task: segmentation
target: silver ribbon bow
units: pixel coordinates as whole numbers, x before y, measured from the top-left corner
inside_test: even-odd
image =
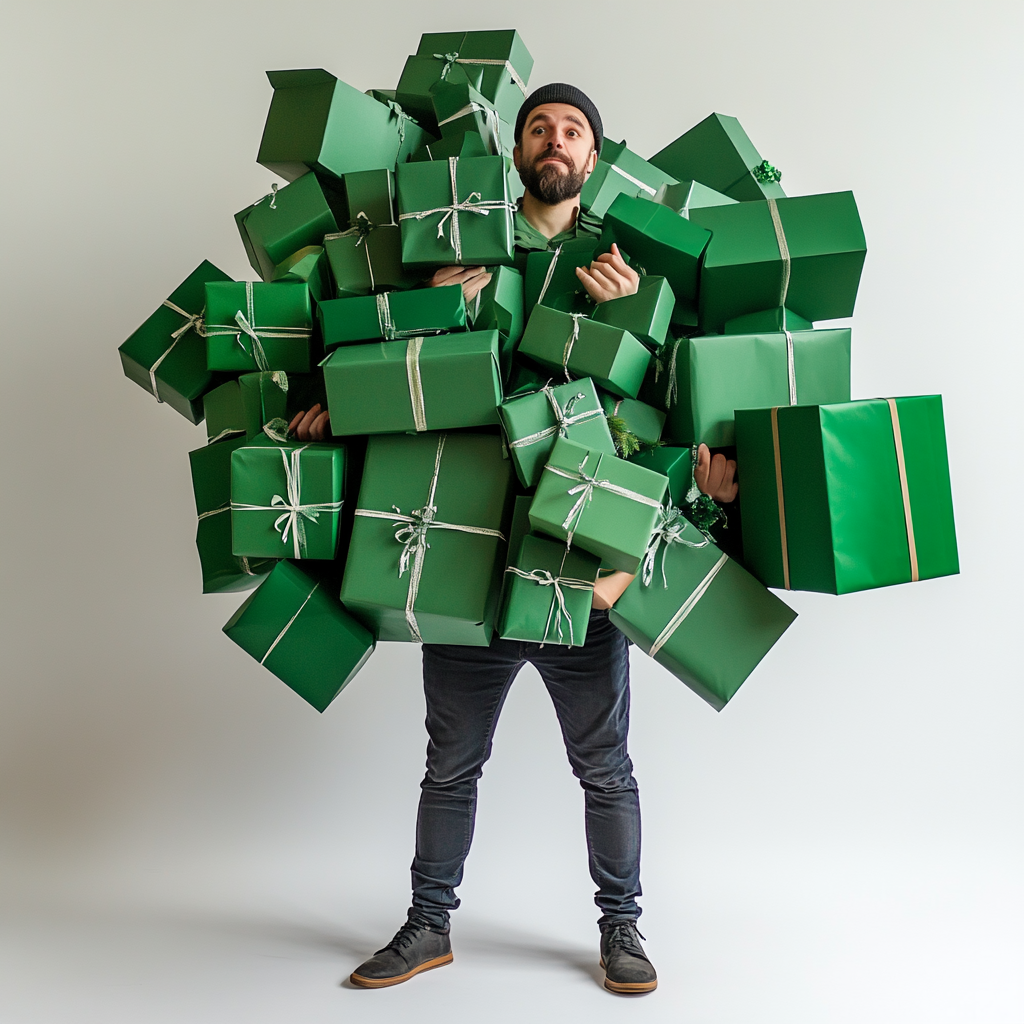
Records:
[[[476,113],[482,113],[493,138],[496,150],[496,155],[500,155],[502,151],[499,114],[493,108],[473,101],[471,101],[454,114],[438,122],[439,128],[446,124],[456,121],[463,117]]]
[[[528,572],[511,565],[506,570],[541,586],[550,586],[554,594],[543,634],[545,640],[550,636],[553,618],[559,642],[564,640],[562,624],[563,619],[567,622],[570,636],[569,647],[575,646],[572,617],[567,608],[563,588],[593,591],[594,582],[569,577],[553,576],[547,569],[533,569]]]
[[[600,407],[574,414],[576,404],[587,397],[585,393],[580,392],[568,399],[564,407],[561,406],[550,384],[545,384],[536,394],[544,394],[547,398],[555,419],[555,424],[522,438],[510,442],[510,447],[515,448],[526,447],[555,436],[567,438],[569,427],[592,418],[605,415]]]
[[[446,61],[439,77],[444,81],[454,64],[491,66],[489,65],[504,66],[512,79],[522,92],[525,98],[527,91],[526,83],[516,71],[510,61],[503,59],[463,58],[459,56],[459,52],[440,54],[432,54],[434,58]]]
[[[205,308],[199,313],[192,314],[183,309],[167,298],[162,304],[185,318],[185,323],[171,334],[171,343],[149,368],[149,374],[151,391],[158,403],[164,403],[158,392],[157,371],[163,362],[175,347],[180,339],[190,330],[195,330],[200,337],[206,337],[204,324]]]
[[[415,121],[396,101],[390,100],[384,100],[385,104],[390,110],[393,117],[397,118],[398,122],[398,130],[400,147],[405,144],[405,123]]]
[[[370,251],[369,235],[380,225],[371,222],[364,211],[359,211],[356,216],[354,225],[345,231],[327,234],[323,237],[324,244],[329,240],[343,238],[356,237],[355,248],[362,246],[366,259],[369,277],[370,292],[374,292],[376,288],[375,278]],[[394,221],[390,221],[388,225],[393,225]]]
[[[641,584],[648,587],[652,582],[657,554],[661,545],[681,544],[687,547],[700,549],[711,543],[706,536],[699,542],[691,541],[684,535],[689,529],[700,533],[685,517],[679,508],[673,506],[668,499],[665,505],[661,508],[654,532],[649,542],[641,564]],[[668,587],[663,553],[662,566],[663,589]]]
[[[271,183],[271,192],[256,201],[253,205],[258,205],[268,199],[270,198],[269,209],[276,209],[276,200],[279,187],[278,183]]]

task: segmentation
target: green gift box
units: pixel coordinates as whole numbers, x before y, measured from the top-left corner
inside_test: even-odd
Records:
[[[655,197],[655,201],[688,219],[690,211],[712,206],[733,205],[738,201],[699,182],[691,180],[686,180],[664,185],[659,189]]]
[[[468,83],[459,83],[440,82],[433,89],[431,95],[435,119],[443,139],[455,139],[468,132],[477,133],[484,142],[488,155],[499,155],[511,157],[514,144],[513,127],[503,120],[486,98]]]
[[[279,431],[287,426],[287,397],[289,386],[287,375],[280,371],[242,374],[237,380],[229,381],[210,392],[204,398],[204,410],[209,444],[227,437],[243,435],[250,440],[262,434],[266,424]]]
[[[576,273],[578,267],[589,267],[595,258],[598,247],[598,239],[589,235],[564,242],[553,250],[532,251],[526,255],[525,270],[525,308],[531,312],[537,304],[570,313],[592,313],[595,305]]]
[[[402,230],[402,259],[407,269],[425,269],[450,265],[513,265],[514,232],[513,221],[517,206],[511,201],[507,177],[508,165],[503,157],[450,158],[446,160],[403,164],[398,169],[397,182],[400,226]]]
[[[312,324],[309,290],[305,284],[296,283],[211,282],[206,285],[207,327],[207,364],[210,369],[227,371],[276,370],[301,373],[310,371]]]
[[[513,495],[511,462],[502,458],[500,437],[492,434],[455,433],[370,436],[341,593],[344,606],[372,627],[380,640],[388,640],[487,646],[491,640],[505,559],[505,541]]]
[[[673,506],[683,507],[689,503],[688,499],[694,486],[692,447],[662,446],[647,449],[629,457],[630,462],[666,476],[669,482],[668,493]]]
[[[499,636],[505,639],[570,646],[582,646],[585,642],[600,558],[542,537],[527,535],[522,540],[515,556],[506,568],[501,610],[498,627]]]
[[[301,443],[279,444],[266,437],[259,437],[234,450],[231,459],[231,520],[234,553],[238,555],[306,559],[334,559],[338,546],[346,463],[344,447],[328,443]]]
[[[323,69],[267,71],[274,93],[257,158],[260,164],[289,180],[295,180],[310,170],[338,178],[350,172],[390,167],[406,159],[427,140],[427,133],[394,102],[382,102],[351,87]]]
[[[370,170],[348,173],[344,175],[345,202],[349,226],[354,226],[362,220],[376,226],[390,224],[395,224],[395,184],[394,171],[390,168],[379,168]]]
[[[584,185],[580,195],[581,206],[594,216],[603,218],[614,199],[621,194],[636,198],[654,199],[661,188],[676,183],[674,178],[628,149],[625,142],[617,143],[605,138],[594,170]]]
[[[866,251],[866,242],[852,191],[713,207],[691,211],[690,222],[712,231],[700,278],[700,321],[706,332],[721,330],[724,322],[751,313],[785,305],[809,321],[852,316]]]
[[[496,408],[502,397],[497,331],[437,337],[416,337],[377,344],[342,346],[330,353],[323,366],[332,431],[336,436],[463,428],[497,424],[498,418]]]
[[[202,571],[203,593],[223,593],[252,589],[275,565],[273,559],[249,558],[232,554],[232,543],[230,507],[231,469],[232,453],[246,443],[244,438],[237,437],[210,444],[189,454],[195,501],[198,517],[196,541]]]
[[[326,582],[315,577],[288,561],[279,562],[264,582],[242,605],[223,628],[228,637],[319,711],[323,712],[363,666],[374,650],[375,642],[372,633],[350,615],[331,592]]]
[[[619,421],[622,428],[644,445],[656,445],[660,440],[664,427],[666,416],[664,412],[639,400],[601,394],[601,404],[607,417]]]
[[[325,347],[328,351],[337,346],[379,339],[392,340],[466,329],[466,310],[461,284],[360,297],[329,300],[318,305],[318,316]]]
[[[722,709],[794,620],[797,614],[703,536],[677,513],[672,526],[683,528],[664,532],[648,573],[638,575],[610,611],[610,621],[633,642],[718,711]]]
[[[530,508],[530,521],[533,529],[565,541],[569,547],[575,544],[602,559],[603,565],[630,573],[636,573],[653,533],[668,486],[667,477],[616,457],[558,438],[543,472]]]
[[[410,158],[410,162],[439,161],[446,160],[452,157],[469,158],[495,156],[493,150],[479,133],[474,131],[451,133],[448,137],[428,142]]]
[[[785,196],[780,185],[781,174],[760,156],[736,118],[714,113],[651,158],[650,162],[680,181],[694,179],[740,202],[770,198],[781,198]]]
[[[615,394],[624,397],[636,397],[650,361],[650,353],[643,344],[626,331],[590,320],[579,314],[568,314],[538,304],[533,310],[518,349],[519,355],[530,359],[544,367],[561,371],[568,377],[591,377],[598,385]]]
[[[511,266],[501,266],[489,269],[493,279],[477,295],[467,314],[474,330],[498,330],[502,338],[500,355],[503,378],[508,375],[513,353],[522,336],[525,324],[523,276]]]
[[[368,222],[362,222],[357,226],[340,233],[324,236],[324,247],[336,285],[335,294],[338,299],[371,294],[380,290],[407,289],[419,283],[421,278],[409,273],[402,264],[401,238],[400,229],[397,225],[372,225]]]
[[[953,574],[959,571],[941,396],[934,395],[740,411],[736,414],[737,457],[742,483],[741,517],[746,565],[768,586],[839,594]]]
[[[536,487],[557,437],[567,438],[594,451],[615,455],[616,451],[593,381],[586,378],[553,387],[547,383],[537,391],[503,402],[498,410],[507,439],[507,446],[521,484],[528,488]]]
[[[658,276],[646,276],[640,278],[638,290],[635,294],[612,299],[598,304],[592,314],[595,321],[626,330],[652,349],[659,349],[666,341],[675,303],[675,296],[665,278]]]
[[[771,333],[782,331],[802,331],[813,330],[813,323],[805,319],[789,309],[781,306],[748,314],[726,321],[722,328],[722,333],[733,334]]]
[[[202,422],[202,396],[215,385],[215,378],[207,367],[205,333],[206,282],[231,282],[229,277],[209,262],[204,260],[171,294],[158,308],[118,349],[125,375],[151,393],[158,402],[167,404],[193,423]]]
[[[323,246],[317,245],[302,248],[289,256],[275,268],[271,281],[275,282],[306,284],[312,302],[319,302],[334,295],[334,290],[329,261]]]

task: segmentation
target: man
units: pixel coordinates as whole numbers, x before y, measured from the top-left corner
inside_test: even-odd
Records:
[[[590,873],[598,888],[595,899],[600,911],[600,951],[606,987],[616,993],[647,993],[657,986],[656,971],[642,949],[636,923],[639,914],[640,815],[637,788],[628,754],[629,669],[627,640],[609,621],[607,612],[634,577],[619,571],[597,581],[585,645],[578,648],[495,639],[488,648],[423,644],[423,666],[428,742],[426,775],[422,783],[412,874],[413,897],[407,920],[390,943],[354,971],[352,984],[375,989],[406,981],[422,971],[452,962],[448,914],[460,905],[455,894],[472,839],[478,778],[490,753],[493,733],[506,693],[518,671],[528,662],[537,667],[555,706],[572,769],[583,787]],[[517,252],[552,249],[569,238],[600,232],[600,224],[581,213],[578,195],[596,164],[603,138],[602,122],[594,105],[578,88],[554,83],[536,90],[521,106],[515,130],[514,162],[526,189],[515,222]],[[636,293],[639,278],[615,247],[576,273],[596,303]],[[734,464],[702,447],[697,472],[698,486],[718,500],[730,501],[735,497]],[[483,267],[453,267],[439,269],[428,283],[433,286],[461,283],[468,302],[491,280]],[[296,416],[291,426],[300,439],[319,439],[327,434],[327,414],[317,407]]]

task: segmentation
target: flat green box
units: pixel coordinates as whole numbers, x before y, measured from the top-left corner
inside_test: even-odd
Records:
[[[639,466],[559,437],[556,442],[537,488],[530,510],[530,521],[533,529],[580,547],[601,559],[605,566],[632,573],[637,571],[655,527],[668,486],[668,478]],[[624,495],[608,488],[604,484],[628,490],[632,495]],[[590,488],[588,478],[601,482]]]
[[[228,637],[319,711],[323,712],[363,666],[374,650],[374,636],[347,612],[323,581],[311,576],[289,561],[279,562],[266,580],[242,605],[223,628]]]
[[[271,279],[271,283],[297,283],[306,285],[312,302],[316,303],[334,296],[335,288],[327,255],[322,245],[304,247],[284,259],[275,269]]]
[[[502,458],[500,437],[491,433],[370,436],[341,593],[342,602],[383,640],[487,646],[491,640],[505,561],[506,540],[513,499],[512,462]],[[417,525],[425,528],[427,546],[417,546]],[[414,632],[407,617],[407,603],[418,633]],[[410,587],[418,579],[418,589],[410,595]]]
[[[336,436],[390,433],[486,426],[498,423],[497,406],[502,400],[498,332],[492,331],[338,347],[323,364],[332,431]],[[418,386],[420,399],[414,397]]]
[[[677,183],[674,178],[628,149],[625,142],[617,143],[605,138],[595,169],[586,182],[580,195],[581,207],[595,216],[603,218],[614,199],[620,194],[648,200],[654,199],[661,188]]]
[[[688,219],[690,211],[711,206],[732,205],[738,201],[692,179],[661,186],[654,200]]]
[[[660,349],[666,341],[676,298],[664,276],[645,276],[640,279],[638,290],[635,294],[612,299],[596,305],[592,316],[595,321],[626,330],[654,351]]]
[[[598,239],[591,236],[583,236],[562,243],[555,250],[533,251],[526,254],[525,269],[525,295],[526,309],[532,313],[534,306],[539,304],[568,313],[584,313],[589,315],[594,312],[595,305],[576,273],[578,267],[590,267],[598,252]]]
[[[655,445],[661,438],[666,418],[666,414],[660,410],[639,400],[601,394],[601,405],[607,416],[622,420],[626,429],[642,442]]]
[[[423,276],[409,273],[402,264],[401,238],[400,228],[396,225],[380,225],[364,231],[356,228],[325,236],[323,242],[335,283],[335,298],[348,298],[383,291],[408,289],[420,283]]]
[[[262,434],[264,425],[276,419],[286,419],[287,413],[288,377],[282,371],[244,374],[235,380],[229,381],[204,396],[204,411],[209,443],[241,435],[250,440]]]
[[[154,396],[158,402],[165,403],[193,423],[198,424],[203,418],[202,397],[217,384],[214,374],[207,368],[205,333],[206,283],[211,282],[230,282],[231,278],[207,261],[203,261],[171,294],[162,304],[118,349],[125,375]]]
[[[466,327],[466,309],[461,285],[452,285],[361,297],[328,300],[320,304],[317,311],[325,348],[329,351],[335,347],[380,339],[389,340],[437,334],[452,331],[464,331]]]
[[[395,211],[395,176],[392,168],[378,168],[370,170],[348,173],[344,175],[345,206],[347,215],[348,227],[364,221],[374,226],[396,224]]]
[[[745,565],[768,586],[840,594],[958,573],[959,568],[941,398],[934,395],[779,408],[777,412],[778,469],[771,409],[739,410],[736,417],[737,458],[742,485],[741,515]],[[896,436],[901,439],[906,490],[903,486]],[[776,479],[783,480],[781,502]],[[783,556],[783,523],[787,556]]]

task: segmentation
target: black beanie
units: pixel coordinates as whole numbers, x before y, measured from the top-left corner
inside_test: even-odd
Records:
[[[561,103],[570,105],[580,110],[590,123],[595,139],[595,150],[599,156],[602,147],[603,139],[603,125],[595,104],[579,89],[564,83],[552,83],[539,88],[526,98],[518,113],[515,126],[514,137],[516,144],[520,144],[525,122],[530,112],[538,106],[550,103]]]

